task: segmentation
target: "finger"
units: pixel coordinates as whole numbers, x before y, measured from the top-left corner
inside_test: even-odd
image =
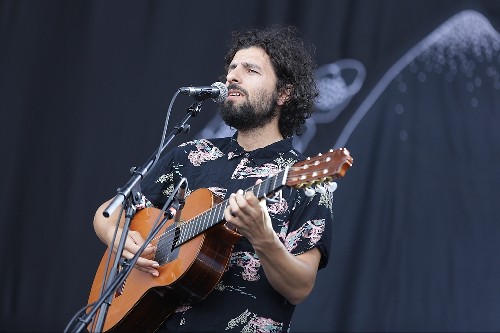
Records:
[[[259,206],[260,204],[261,208],[267,210],[267,202],[266,198],[261,198],[259,201]]]
[[[139,257],[136,263],[138,266],[146,268],[153,268],[155,269],[160,267],[158,262],[148,259],[141,257]]]
[[[159,277],[159,272],[158,270],[148,266],[141,266],[137,264],[133,267],[143,272],[145,272],[157,277],[158,275]]]
[[[263,198],[259,201],[259,205],[261,206],[263,214],[264,214],[266,219],[270,219],[270,217],[267,205],[267,200],[264,198]]]
[[[130,230],[128,234],[135,244],[139,247],[143,245],[144,244],[144,240],[141,235],[138,231],[136,231]]]
[[[259,200],[252,191],[247,191],[244,196],[245,201],[250,205],[250,206],[255,207],[259,204]]]
[[[138,238],[133,238],[135,231],[131,231],[126,241],[123,251],[122,256],[127,259],[131,259],[140,249],[142,245],[135,244]],[[141,258],[145,258],[145,260],[149,260],[150,266],[154,263],[158,264],[153,260],[156,250],[156,247],[150,244],[140,254]],[[142,238],[139,234],[139,243],[143,244]],[[145,263],[145,261],[140,261]]]
[[[237,216],[232,212],[230,207],[228,205],[224,211],[224,218],[226,222],[234,223],[234,222],[237,218]]]
[[[129,246],[129,250],[134,253],[136,253],[144,243],[144,240],[138,231],[130,231],[129,233],[131,241],[133,241],[131,243],[127,244]],[[145,248],[141,254],[141,256],[147,256],[153,254],[156,250],[156,246],[150,243]]]
[[[139,257],[136,262],[136,263],[134,267],[139,270],[152,274],[154,276],[159,276],[159,271],[156,269],[160,267],[159,263],[158,262],[141,257]]]
[[[232,193],[229,198],[228,201],[228,206],[230,215],[234,217],[238,216],[238,214],[240,211],[240,207],[238,202],[237,201],[237,197],[235,193]]]
[[[158,271],[154,269],[147,268],[136,266],[135,268],[146,273],[148,273],[156,277],[160,276],[159,275],[159,271]]]
[[[122,253],[122,257],[126,258],[124,259],[129,259],[129,260],[133,258],[134,254],[134,253],[131,252],[125,248],[124,248]]]
[[[244,191],[240,189],[235,194],[235,199],[236,203],[240,210],[244,211],[246,210],[248,205],[246,200]]]
[[[124,253],[128,252],[132,254],[132,255],[136,253],[140,249],[140,245],[144,244],[143,243],[142,237],[135,231],[130,231],[127,236],[127,238],[124,245],[124,249],[123,251]],[[119,240],[120,237],[117,237],[113,249],[116,252],[118,248]],[[136,232],[139,235],[135,235]],[[136,244],[139,242],[141,244]]]
[[[127,240],[124,247],[122,256],[126,258],[126,259],[130,259],[137,253],[140,248],[140,246],[139,246],[129,239],[127,239]]]
[[[236,196],[234,193],[229,196],[228,200],[228,204],[224,210],[224,217],[225,221],[235,225],[235,226],[240,227],[239,218],[238,214],[242,215],[241,211],[236,201]]]
[[[140,265],[141,266],[147,266],[151,267],[158,268],[159,266],[158,262],[154,260],[140,256],[137,261],[136,264]],[[122,255],[124,258],[129,260],[133,258],[135,254],[126,249],[124,249]]]

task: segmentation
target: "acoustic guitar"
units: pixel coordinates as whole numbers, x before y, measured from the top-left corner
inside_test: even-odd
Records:
[[[224,221],[224,210],[228,205],[228,201],[217,202],[209,189],[198,189],[188,196],[180,219],[177,223],[169,219],[152,242],[157,248],[154,256],[149,257],[160,264],[158,278],[134,268],[115,294],[107,313],[103,328],[104,331],[134,332],[146,332],[156,330],[169,315],[185,300],[200,301],[210,293],[222,276],[227,266],[234,245],[241,235]],[[343,176],[353,161],[347,149],[341,148],[296,163],[246,190],[251,191],[259,198],[265,197],[279,190],[285,186],[302,189],[321,188],[323,183],[330,182]],[[156,208],[146,208],[137,212],[131,222],[130,229],[137,231],[146,239],[161,211]],[[103,279],[107,276],[106,267],[109,249],[104,255],[97,270],[89,296],[88,305],[99,299]],[[90,323],[88,330],[93,331]]]

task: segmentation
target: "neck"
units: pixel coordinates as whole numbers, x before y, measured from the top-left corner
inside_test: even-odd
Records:
[[[273,121],[260,128],[246,131],[238,131],[237,141],[240,146],[246,151],[252,151],[256,149],[262,148],[274,143],[283,139],[283,137],[280,132],[277,125],[277,121]]]

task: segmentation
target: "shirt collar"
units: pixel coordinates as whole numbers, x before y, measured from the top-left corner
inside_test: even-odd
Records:
[[[279,156],[286,152],[293,150],[292,139],[291,137],[273,143],[265,147],[253,150],[254,151],[247,152],[238,144],[237,139],[237,131],[231,138],[229,150],[228,155],[228,160],[238,157],[243,156],[253,160],[258,164],[261,164],[274,159]]]

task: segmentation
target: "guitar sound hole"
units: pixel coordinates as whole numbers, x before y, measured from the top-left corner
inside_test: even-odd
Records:
[[[155,255],[155,259],[159,264],[160,266],[170,262],[176,259],[178,255],[179,248],[180,247],[176,246],[180,236],[180,229],[173,224],[166,229],[166,231],[159,238],[157,245],[157,249]]]

